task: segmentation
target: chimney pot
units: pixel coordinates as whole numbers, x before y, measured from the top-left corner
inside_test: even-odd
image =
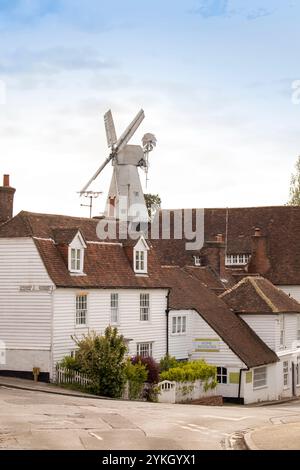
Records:
[[[10,187],[10,175],[5,174],[4,176],[3,174],[3,186],[6,187]]]

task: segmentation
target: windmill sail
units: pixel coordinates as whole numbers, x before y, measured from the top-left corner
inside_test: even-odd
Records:
[[[105,113],[104,118],[105,127],[107,140],[108,146],[109,148],[113,148],[114,145],[117,141],[117,137],[116,133],[113,119],[112,115],[111,110],[110,110]]]
[[[131,123],[126,129],[118,140],[116,144],[116,147],[119,152],[129,141],[134,134],[137,129],[138,128],[145,117],[145,115],[143,109],[140,110],[140,111]]]

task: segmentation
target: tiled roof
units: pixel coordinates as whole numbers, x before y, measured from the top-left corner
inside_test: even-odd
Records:
[[[81,231],[76,227],[72,228],[56,228],[52,230],[54,241],[58,244],[64,244],[69,245],[73,240],[77,234],[77,233]]]
[[[171,288],[169,301],[171,309],[178,310],[186,309],[189,310],[194,309],[216,332],[239,358],[249,367],[253,367],[265,364],[273,363],[278,361],[277,355],[270,349],[242,319],[231,311],[221,299],[217,298],[215,294],[203,286],[192,276],[175,267],[163,267],[164,278]]]
[[[148,275],[136,275],[121,243],[113,243],[99,242],[96,232],[97,220],[55,215],[39,214],[22,212],[8,223],[0,227],[0,237],[32,237],[48,272],[55,285],[59,287],[84,288],[165,288],[170,290],[169,303],[171,309],[195,309],[242,361],[249,367],[276,362],[278,358],[244,321],[232,312],[222,300],[217,297],[206,285],[221,287],[208,269],[199,270],[197,275],[192,269],[184,270],[177,266],[163,267],[160,260],[156,255],[157,244],[149,251],[148,266]],[[61,249],[55,244],[53,230],[66,230],[63,239],[74,233],[74,227],[78,228],[85,239],[87,246],[85,251],[84,276],[70,275]]]
[[[206,286],[217,293],[221,293],[224,292],[225,288],[223,284],[217,274],[208,266],[187,266],[183,269],[201,282]]]
[[[261,277],[254,277],[253,276],[244,278],[232,288],[219,296],[235,313],[261,314],[300,313],[300,304],[266,279]]]
[[[254,234],[255,227],[261,228],[261,233],[267,237],[267,249],[271,267],[268,272],[264,274],[274,285],[300,285],[300,206],[279,206],[277,207],[268,207],[205,209],[205,242],[214,241],[218,234],[223,234],[224,240],[227,233],[227,254],[251,253],[252,247],[251,239]],[[193,264],[193,256],[195,252],[185,250],[185,238],[181,239],[152,241],[157,248],[161,263],[168,265],[177,264],[181,266]],[[171,234],[173,231],[173,214],[171,220]],[[206,253],[207,247],[200,251]],[[193,209],[194,219],[196,209]]]

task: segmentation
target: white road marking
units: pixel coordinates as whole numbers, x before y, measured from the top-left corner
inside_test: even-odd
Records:
[[[194,432],[199,432],[206,435],[213,434],[218,434],[222,436],[230,436],[230,434],[222,432],[218,430],[212,429],[205,427],[200,426],[193,424],[188,424],[185,426],[180,425],[181,428],[184,429]]]
[[[247,419],[254,418],[254,416],[250,416],[234,418],[222,416],[206,415],[201,416],[204,418],[218,419],[232,421],[239,421]]]
[[[89,432],[89,435],[93,437],[94,437],[100,441],[104,440],[103,439],[103,438],[92,432]]]

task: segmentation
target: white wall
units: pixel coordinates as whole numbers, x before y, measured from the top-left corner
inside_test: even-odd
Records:
[[[243,372],[242,389],[241,395],[244,397],[244,404],[248,404],[257,402],[272,401],[278,399],[278,386],[277,382],[278,374],[278,367],[277,363],[265,366],[267,367],[267,382],[266,386],[258,389],[253,389],[253,383],[254,369],[251,369],[252,377],[252,381],[246,384],[246,373],[248,372]]]
[[[258,336],[273,350],[275,351],[276,349],[277,340],[276,336],[280,330],[277,331],[278,323],[278,315],[268,314],[259,314],[255,315],[247,314],[241,314],[240,317],[249,325],[251,329],[255,331]]]
[[[46,271],[33,240],[29,238],[20,238],[18,239],[0,239],[0,340],[4,341],[7,351],[6,364],[0,364],[0,370],[26,370],[31,371],[33,367],[42,367],[44,372],[49,372],[49,357],[51,346],[51,314],[52,310],[51,297],[51,292],[38,292],[39,286],[54,286]],[[20,292],[20,286],[31,285],[35,286],[36,292]]]
[[[228,376],[228,384],[219,384],[217,388],[217,393],[225,397],[238,397],[238,383],[230,383],[230,374],[238,374],[240,369],[246,367],[238,357],[231,350],[228,346],[197,312],[189,310],[180,310],[176,311],[172,310],[169,315],[169,351],[170,355],[174,356],[178,359],[188,358],[190,353],[191,359],[203,359],[209,364],[227,368]],[[171,335],[172,321],[172,316],[187,315],[187,335]],[[218,351],[210,351],[200,352],[195,351],[198,343],[194,340],[198,338],[218,340]]]
[[[276,287],[282,289],[285,293],[289,295],[299,302],[300,302],[300,285],[281,285]]]
[[[75,335],[80,337],[92,330],[102,334],[110,322],[110,294],[113,292],[119,292],[119,323],[118,328],[125,338],[134,340],[129,343],[129,351],[130,355],[135,355],[137,351],[137,342],[153,342],[153,358],[159,359],[166,354],[166,316],[165,311],[167,307],[167,289],[152,289],[148,290],[128,289],[111,290],[109,289],[93,289],[82,291],[75,289],[68,289],[58,288],[54,294],[54,342],[53,346],[54,352],[54,364],[75,349],[77,348],[70,336]],[[88,295],[88,323],[87,327],[75,327],[76,294],[85,293]],[[150,295],[150,322],[140,321],[140,292],[148,292]]]

